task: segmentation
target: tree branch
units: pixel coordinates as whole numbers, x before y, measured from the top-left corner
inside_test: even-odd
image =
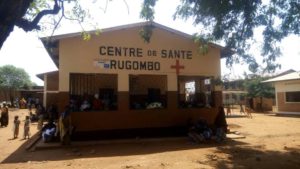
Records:
[[[23,18],[22,18],[16,22],[16,26],[22,27],[21,28],[25,31],[31,31],[35,29],[40,30],[40,26],[38,24],[40,20],[41,20],[43,16],[48,15],[53,15],[58,14],[58,13],[60,10],[61,9],[58,4],[58,0],[54,0],[55,5],[54,3],[53,9],[49,10],[44,10],[39,13],[38,14],[32,21],[29,21]]]

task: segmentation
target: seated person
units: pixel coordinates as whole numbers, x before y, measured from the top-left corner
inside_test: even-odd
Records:
[[[210,140],[212,136],[212,131],[208,126],[205,120],[200,120],[192,126],[189,130],[188,136],[194,141],[198,143],[208,140]]]
[[[42,138],[44,142],[49,142],[53,141],[55,136],[56,130],[56,126],[53,120],[50,120],[47,124],[46,123],[42,129]]]
[[[38,120],[38,118],[35,113],[34,115],[30,109],[29,115],[30,121],[33,122],[37,122]]]
[[[102,102],[99,98],[99,95],[97,94],[95,94],[94,99],[92,105],[92,109],[95,110],[102,110],[103,108]]]
[[[163,108],[162,105],[162,103],[158,102],[153,102],[149,104],[148,104],[146,108],[149,109]]]
[[[81,112],[82,111],[86,111],[90,109],[91,107],[90,103],[86,100],[84,100],[80,107]]]

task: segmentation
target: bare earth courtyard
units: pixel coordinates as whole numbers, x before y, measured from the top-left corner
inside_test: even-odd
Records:
[[[239,139],[229,139],[223,144],[211,143],[195,144],[187,138],[177,139],[159,139],[159,141],[148,141],[144,140],[128,142],[115,142],[107,144],[95,144],[88,146],[75,146],[46,149],[31,151],[26,151],[26,147],[32,142],[34,137],[28,140],[22,140],[24,116],[28,114],[28,110],[10,110],[10,122],[8,127],[4,128],[0,128],[0,169],[52,169],[56,168],[89,169],[167,169],[195,169],[214,168],[225,169],[229,168],[264,169],[270,168],[275,169],[293,169],[300,168],[300,117],[281,117],[268,114],[262,114],[254,113],[252,119],[239,115],[237,112],[227,119],[228,124],[231,131],[236,131],[247,137]],[[12,121],[14,115],[19,115],[21,120],[21,125],[19,138],[12,140]],[[36,132],[36,125],[32,124],[30,129],[33,136]]]

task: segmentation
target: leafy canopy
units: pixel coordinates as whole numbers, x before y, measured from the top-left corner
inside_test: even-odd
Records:
[[[255,72],[259,66],[255,59],[249,52],[251,45],[255,42],[253,38],[255,29],[261,27],[263,28],[263,44],[261,50],[262,59],[268,72],[272,72],[281,65],[275,63],[276,58],[281,55],[279,43],[282,39],[290,34],[294,34],[299,35],[300,31],[300,0],[234,0],[181,0],[181,4],[177,8],[174,18],[192,19],[195,25],[202,25],[205,30],[199,30],[200,34],[195,34],[197,40],[201,40],[204,45],[209,41],[219,41],[224,42],[227,49],[236,51],[234,56],[227,57],[226,65],[231,65],[235,63],[245,62],[249,64],[249,70]],[[146,20],[154,20],[154,10],[155,0],[144,0],[144,6],[141,14]]]
[[[258,75],[253,75],[255,76],[249,77],[249,76],[245,78],[244,85],[245,88],[248,92],[248,97],[254,98],[259,97],[270,98],[274,98],[275,94],[275,90],[274,87],[272,87],[270,83],[261,83],[265,80],[267,80],[267,77],[263,77]]]
[[[227,49],[235,51],[235,55],[227,57],[227,65],[231,65],[235,63],[247,62],[249,66],[249,70],[255,72],[259,66],[255,59],[249,52],[250,48],[255,41],[253,38],[255,29],[262,28],[263,43],[261,49],[262,59],[267,71],[272,72],[281,65],[275,63],[277,57],[281,55],[279,43],[284,38],[291,34],[300,35],[300,0],[182,0],[174,15],[174,19],[180,18],[193,20],[195,25],[202,25],[204,30],[199,30],[199,33],[195,34],[195,41],[200,41],[199,49],[206,50],[208,41],[219,42],[224,43]],[[2,0],[0,3],[0,16],[2,17],[0,21],[0,49],[4,42],[9,35],[15,25],[27,31],[39,30],[45,27],[45,22],[41,23],[42,18],[48,17],[48,21],[54,25],[52,35],[63,19],[71,20],[76,22],[82,27],[83,31],[82,35],[84,40],[89,40],[91,36],[86,32],[81,24],[91,17],[89,13],[89,9],[85,6],[86,0]],[[155,8],[157,0],[143,0],[140,17],[150,21],[154,20]],[[146,26],[140,33],[146,42],[149,42],[152,34],[153,27]],[[110,0],[105,0],[106,6],[102,11],[106,11],[106,7]],[[94,4],[98,0],[92,0]],[[127,5],[126,0],[122,0]]]
[[[0,87],[4,88],[17,89],[18,89],[26,87],[31,86],[32,83],[28,74],[24,69],[15,67],[15,66],[10,65],[7,65],[0,67]]]

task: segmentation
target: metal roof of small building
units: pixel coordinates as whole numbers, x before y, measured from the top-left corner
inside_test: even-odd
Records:
[[[294,72],[280,76],[264,81],[263,82],[263,83],[272,82],[282,81],[295,80],[300,80],[300,72],[298,71],[299,72]]]

